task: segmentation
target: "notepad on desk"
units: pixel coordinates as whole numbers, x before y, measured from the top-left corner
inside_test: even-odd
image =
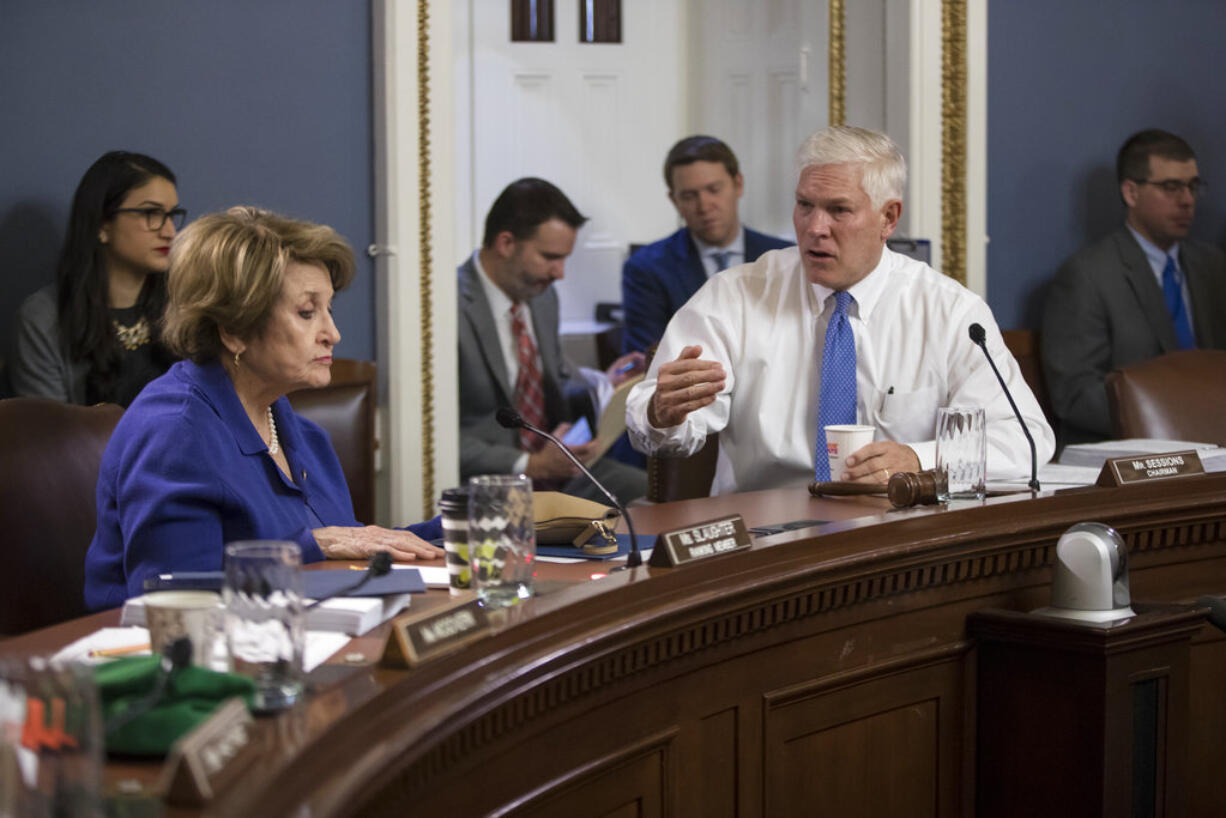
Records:
[[[324,631],[341,633],[352,636],[361,635],[380,624],[394,617],[410,605],[411,593],[401,593],[380,596],[340,597],[328,599],[306,613],[305,627],[309,631]],[[121,626],[146,626],[146,614],[144,597],[133,597],[124,602],[120,622]],[[337,571],[311,573],[342,573]],[[310,604],[308,599],[303,604]]]
[[[426,586],[419,568],[393,566],[399,568],[381,577],[374,577],[355,591],[343,595],[349,597],[372,597],[392,594],[425,593]],[[205,590],[220,591],[224,580],[224,571],[189,571],[160,574],[145,580],[143,589],[147,592],[169,590]],[[316,599],[334,596],[355,583],[362,576],[356,571],[329,569],[302,572],[304,596]]]

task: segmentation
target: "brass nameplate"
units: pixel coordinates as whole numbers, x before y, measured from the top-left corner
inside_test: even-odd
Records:
[[[198,806],[204,804],[241,772],[245,765],[238,760],[254,748],[251,743],[253,719],[241,697],[234,697],[223,702],[208,719],[178,740],[172,747],[160,778],[158,788],[170,803]]]
[[[397,667],[413,667],[432,658],[454,651],[483,637],[492,630],[487,609],[480,606],[476,598],[440,611],[432,611],[422,615],[405,617],[395,621],[381,660],[382,666]]]
[[[749,548],[752,540],[740,515],[732,515],[675,531],[664,533],[658,536],[649,564],[658,567],[676,566],[702,559]]]
[[[1202,463],[1197,452],[1192,450],[1167,453],[1107,459],[1095,484],[1101,487],[1117,487],[1137,483],[1205,473]]]

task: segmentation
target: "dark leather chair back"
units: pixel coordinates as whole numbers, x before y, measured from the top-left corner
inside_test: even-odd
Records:
[[[718,433],[709,435],[703,447],[696,453],[687,457],[673,458],[650,455],[646,456],[647,486],[646,501],[651,502],[668,502],[709,496],[715,473],[719,452]],[[658,346],[653,344],[647,349],[645,367],[650,368]]]
[[[1226,351],[1219,350],[1189,350],[1175,352],[1125,367],[1107,374],[1106,385],[1113,426],[1118,438],[1155,438],[1226,444]]]
[[[696,453],[687,457],[675,458],[660,457],[653,455],[647,455],[647,500],[651,502],[665,502],[706,497],[710,494],[718,458],[719,444],[719,434],[708,435],[705,445]]]
[[[356,519],[364,523],[373,523],[375,515],[375,407],[377,399],[377,371],[375,363],[348,359],[334,359],[332,366],[332,379],[329,386],[290,393],[289,398],[296,412],[324,428],[328,433],[341,464],[350,492]]]
[[[37,398],[0,399],[0,539],[4,544],[5,566],[0,575],[0,636],[10,636],[87,614],[83,599],[84,559],[96,527],[95,497],[101,458],[110,437],[124,410],[112,404],[85,407]]]
[[[1004,343],[1018,363],[1023,378],[1035,397],[1049,424],[1055,429],[1057,420],[1051,404],[1041,363],[1039,348],[1039,333],[1032,330],[1002,330]]]

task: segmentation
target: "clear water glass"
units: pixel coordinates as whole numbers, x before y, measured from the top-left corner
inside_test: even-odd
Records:
[[[536,543],[531,480],[523,475],[488,475],[470,477],[468,505],[468,543],[473,582],[482,603],[492,608],[508,607],[519,604],[533,595]]]
[[[304,612],[301,570],[301,549],[296,543],[285,541],[244,541],[228,544],[225,549],[225,579],[223,587],[227,643],[234,672],[250,677],[256,684],[254,710],[268,712],[287,708],[298,700],[303,690]]]
[[[938,499],[944,501],[951,499],[983,499],[986,491],[986,411],[981,407],[949,407],[938,409],[936,437],[936,470],[945,476],[945,494],[938,493]]]

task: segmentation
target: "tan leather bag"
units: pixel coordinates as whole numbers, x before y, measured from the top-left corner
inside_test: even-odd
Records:
[[[533,493],[533,499],[537,541],[542,544],[553,545],[570,544],[589,554],[605,554],[615,552],[618,546],[613,532],[620,518],[620,513],[617,509],[592,501],[558,492],[542,491]]]

